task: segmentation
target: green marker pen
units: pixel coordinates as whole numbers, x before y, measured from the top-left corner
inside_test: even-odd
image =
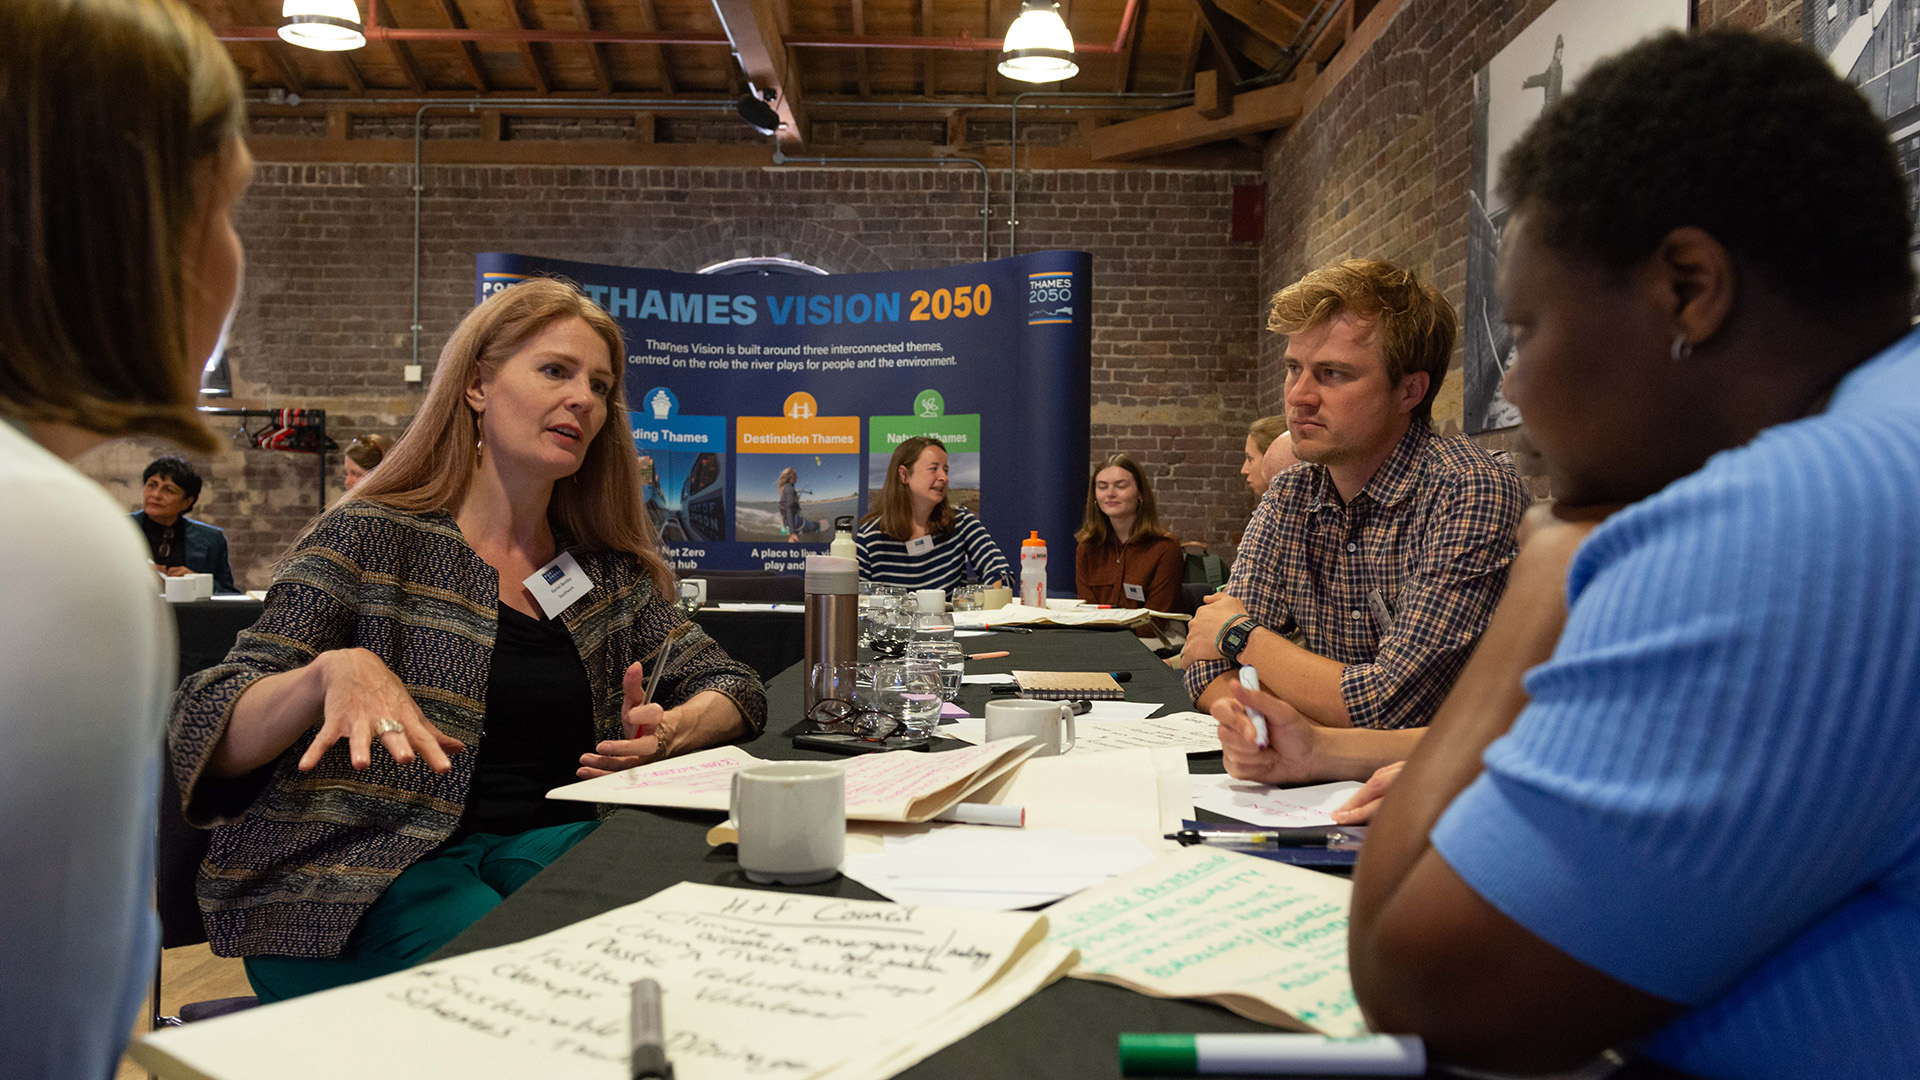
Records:
[[[1159,1034],[1120,1033],[1119,1058],[1123,1076],[1187,1076],[1213,1074],[1289,1075],[1419,1076],[1426,1072],[1425,1044],[1416,1036],[1377,1035],[1341,1039],[1317,1034]]]

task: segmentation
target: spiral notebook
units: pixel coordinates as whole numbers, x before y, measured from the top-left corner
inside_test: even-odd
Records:
[[[1105,700],[1118,700],[1124,697],[1124,688],[1107,672],[1045,671],[1030,671],[1014,670],[1012,675],[1022,697],[1052,700],[1082,699]]]

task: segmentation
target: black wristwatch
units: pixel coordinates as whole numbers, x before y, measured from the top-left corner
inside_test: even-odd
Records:
[[[1243,614],[1230,620],[1223,626],[1216,639],[1216,648],[1224,660],[1231,662],[1237,662],[1239,656],[1249,642],[1252,634],[1258,627],[1258,623],[1250,616]]]

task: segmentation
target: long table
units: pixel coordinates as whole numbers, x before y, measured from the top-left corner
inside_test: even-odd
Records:
[[[790,888],[754,885],[739,870],[730,848],[709,849],[703,835],[722,815],[716,813],[649,809],[621,809],[573,849],[444,948],[436,959],[516,942],[637,901],[682,880],[739,888]],[[1212,1005],[1152,998],[1107,985],[1064,978],[980,1030],[902,1074],[912,1080],[978,1080],[982,1077],[1117,1077],[1117,1034],[1124,1031],[1251,1032],[1271,1030]],[[1014,668],[1131,671],[1126,693],[1129,700],[1163,702],[1182,710],[1193,706],[1177,675],[1127,631],[1041,629],[1029,634],[1005,632],[965,640],[968,651],[1010,651],[1010,658],[969,663],[968,672],[1009,672]],[[801,725],[801,675],[797,664],[768,683],[769,721],[766,733],[745,745],[755,756],[773,759],[835,759],[835,755],[795,749],[788,740]],[[792,891],[861,899],[885,899],[844,876]],[[968,685],[962,688],[960,704],[977,716],[991,694],[985,686]],[[1221,772],[1218,754],[1191,758],[1191,770]],[[950,740],[939,740],[936,749],[963,746]]]

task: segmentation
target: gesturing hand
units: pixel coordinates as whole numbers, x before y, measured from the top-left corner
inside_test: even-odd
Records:
[[[1240,600],[1221,591],[1207,596],[1188,624],[1184,655],[1188,662],[1203,660],[1218,660],[1222,657],[1215,644],[1220,630],[1234,617],[1246,614],[1245,606]]]
[[[1400,761],[1378,768],[1348,802],[1330,814],[1337,823],[1345,825],[1365,824],[1377,809],[1406,762]]]
[[[435,773],[447,773],[451,768],[449,754],[464,749],[464,743],[439,731],[422,713],[401,682],[377,655],[365,649],[355,648],[325,652],[315,661],[324,665],[323,723],[297,765],[301,771],[311,771],[334,744],[344,738],[348,741],[350,764],[359,771],[371,766],[371,745],[377,740],[398,764],[406,765],[421,756]],[[380,727],[398,724],[398,730],[379,731]]]
[[[1230,697],[1221,698],[1211,706],[1211,714],[1216,720],[1226,770],[1233,778],[1271,784],[1300,783],[1315,780],[1317,738],[1321,729],[1292,706],[1274,697],[1233,685]],[[1254,728],[1247,714],[1248,704],[1260,711],[1267,721],[1268,747],[1258,747]]]
[[[668,714],[661,706],[646,700],[644,668],[640,662],[633,662],[623,675],[623,699],[621,714],[624,739],[599,742],[596,753],[582,754],[577,775],[585,779],[631,768],[665,755],[663,748],[662,729]]]

